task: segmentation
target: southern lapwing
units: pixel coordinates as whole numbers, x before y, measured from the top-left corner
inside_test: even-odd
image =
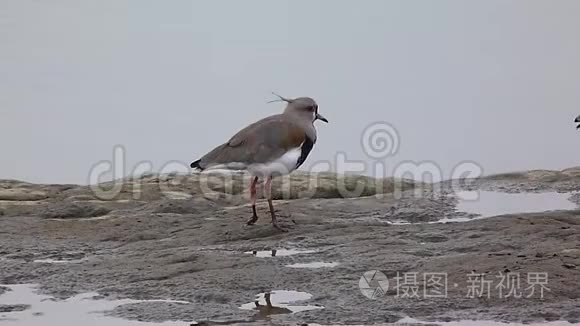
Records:
[[[259,219],[256,210],[256,185],[261,177],[264,181],[264,194],[268,202],[273,226],[280,230],[284,230],[278,225],[272,201],[271,186],[272,177],[289,174],[303,164],[317,140],[317,134],[313,122],[320,120],[328,123],[327,119],[318,113],[318,105],[311,97],[302,97],[290,99],[277,95],[281,100],[287,103],[285,110],[280,114],[270,116],[249,125],[238,132],[227,142],[217,147],[199,159],[193,162],[190,166],[199,170],[216,169],[245,170],[251,174],[250,191],[252,210],[252,218],[246,223],[251,226]]]

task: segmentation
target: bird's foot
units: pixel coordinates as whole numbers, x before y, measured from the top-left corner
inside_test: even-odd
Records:
[[[253,215],[251,219],[245,224],[250,225],[254,225],[258,219],[258,216],[257,215]]]

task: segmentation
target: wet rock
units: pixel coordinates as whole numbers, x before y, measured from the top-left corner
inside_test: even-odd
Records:
[[[513,255],[509,252],[499,252],[495,253],[488,253],[489,256],[509,256]]]
[[[262,200],[258,204],[259,223],[251,227],[244,224],[249,217],[244,179],[211,179],[209,185],[217,195],[213,197],[200,190],[200,175],[131,178],[114,200],[95,202],[88,187],[61,188],[27,185],[50,194],[42,205],[33,206],[34,217],[6,215],[0,221],[3,255],[0,284],[40,283],[42,291],[61,298],[89,291],[98,291],[113,298],[185,300],[194,304],[152,303],[118,307],[114,315],[148,321],[182,320],[185,326],[193,320],[237,323],[292,325],[308,322],[322,324],[375,324],[394,321],[399,318],[389,312],[424,320],[437,316],[452,316],[453,320],[468,319],[487,320],[496,319],[534,322],[557,316],[575,321],[580,290],[572,285],[577,278],[577,269],[564,268],[554,253],[574,264],[580,247],[580,211],[562,211],[537,214],[521,214],[449,224],[429,224],[425,222],[458,216],[453,199],[446,196],[414,196],[411,190],[396,198],[391,195],[344,199],[337,176],[332,174],[317,176],[297,173],[288,193],[278,190],[276,198],[290,198],[274,202],[282,223],[291,224],[288,214],[296,221],[285,235],[272,230],[267,206]],[[506,269],[520,273],[539,271],[549,273],[550,278],[545,300],[466,300],[466,275],[475,270],[491,278]],[[253,320],[256,310],[238,310],[239,304],[250,303],[255,294],[273,288],[307,291],[313,295],[310,304],[326,308],[273,316],[271,320]],[[474,190],[502,188],[507,192],[580,189],[576,173],[542,173],[479,179],[465,186]],[[397,298],[394,283],[398,272],[416,273],[422,294],[424,273],[445,273],[449,286],[446,298],[424,298],[413,300]],[[362,295],[359,287],[361,276],[371,269],[382,269],[391,283],[386,296],[371,300]],[[38,219],[47,207],[63,216],[77,217],[94,215],[82,212],[98,207],[112,210],[111,219],[60,221]],[[373,180],[364,176],[345,180],[349,190],[360,184],[361,194],[375,194],[382,183],[392,190],[394,186],[388,179]],[[59,257],[62,252],[83,252],[90,260],[77,264],[48,264],[32,263],[36,258]],[[321,262],[341,262],[335,268],[291,269],[288,265]],[[257,258],[250,252],[280,248],[274,257]],[[303,255],[283,255],[282,248],[298,248],[314,251]],[[240,195],[237,201],[222,196],[228,188]],[[416,223],[395,226],[384,222],[399,219]],[[63,202],[80,204],[68,214]],[[119,209],[119,200],[133,203]],[[530,311],[542,311],[531,319]],[[278,180],[280,186],[288,181]]]
[[[432,217],[428,212],[423,209],[419,208],[414,208],[408,207],[410,208],[403,208],[395,209],[392,216],[398,219],[411,222],[419,222],[427,220],[428,221],[432,219]]]
[[[568,269],[575,269],[576,267],[576,265],[571,263],[564,263],[562,266]]]
[[[237,173],[228,174],[208,172],[204,173],[161,175],[148,175],[116,181],[119,188],[117,193],[113,194],[116,199],[130,199],[148,201],[167,199],[182,199],[189,196],[196,197],[204,196],[210,198],[216,198],[224,194],[232,195],[238,197],[245,194],[250,179],[248,175]],[[323,172],[319,173],[308,173],[297,171],[288,176],[277,178],[273,180],[272,195],[276,199],[319,198],[349,198],[394,192],[396,190],[409,190],[419,185],[411,180],[388,178],[375,178],[358,175],[345,176],[340,174]],[[110,182],[99,185],[105,190],[114,188],[116,183]],[[76,189],[77,195],[82,194]]]
[[[424,242],[431,242],[435,243],[444,242],[448,241],[449,239],[447,236],[435,234],[426,234],[422,235],[417,235],[418,239],[419,239]]]
[[[140,233],[130,235],[124,239],[124,242],[130,242],[128,243],[135,242],[144,241],[155,240],[161,238],[161,235],[157,234],[158,233],[145,231]]]
[[[539,319],[543,319],[546,321],[556,321],[561,319],[561,317],[559,314],[549,311],[542,311],[534,313],[531,315]]]
[[[572,249],[565,249],[560,252],[566,257],[579,258],[580,258],[580,249],[575,249],[576,248]]]
[[[65,202],[53,204],[49,207],[40,215],[44,218],[57,219],[78,218],[82,218],[97,217],[106,215],[111,212],[111,209],[105,207],[90,203],[76,202],[74,203]]]
[[[466,217],[464,213],[454,211],[454,206],[457,201],[455,197],[442,194],[433,194],[430,190],[420,191],[421,192],[411,191],[403,192],[401,198],[396,198],[393,205],[388,208],[388,213],[383,217],[390,221],[397,222],[401,221],[411,223],[416,223],[433,222],[445,218]]]
[[[395,323],[403,318],[404,317],[394,314],[388,313],[384,315],[384,322],[387,323],[391,324]]]
[[[169,199],[176,200],[184,200],[189,199],[193,197],[192,195],[185,192],[173,191],[168,191],[163,194]]]
[[[24,311],[28,309],[30,309],[31,306],[30,305],[20,304],[9,304],[11,305],[0,304],[0,313],[4,313],[15,312]]]
[[[9,259],[16,260],[28,260],[28,261],[32,260],[35,255],[34,253],[26,251],[27,250],[20,250],[16,251],[8,254],[7,253],[5,257]]]
[[[46,199],[49,197],[47,193],[43,191],[38,190],[26,189],[20,189],[0,189],[0,200],[13,201],[36,201]]]
[[[198,198],[193,200],[163,200],[150,204],[143,209],[153,212],[151,213],[163,213],[186,214],[198,214],[201,212],[206,212],[209,210],[213,210],[217,207],[215,204],[208,200]]]
[[[569,312],[569,313],[564,316],[565,320],[572,324],[575,324],[580,322],[580,309],[578,310]]]

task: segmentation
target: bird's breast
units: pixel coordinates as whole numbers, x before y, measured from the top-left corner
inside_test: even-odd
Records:
[[[300,157],[302,152],[301,147],[297,147],[287,151],[281,156],[269,162],[264,163],[252,164],[247,168],[252,174],[269,176],[276,175],[284,175],[288,174],[293,171],[297,168],[297,163]]]

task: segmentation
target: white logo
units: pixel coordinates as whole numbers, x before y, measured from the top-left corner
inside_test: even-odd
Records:
[[[359,287],[362,294],[366,297],[373,300],[384,296],[388,290],[389,284],[387,277],[385,274],[377,270],[366,271],[362,276],[359,281]]]
[[[394,155],[399,151],[400,139],[397,130],[390,124],[386,122],[376,122],[366,127],[361,138],[361,144],[364,151],[369,157],[376,159],[383,159]]]

